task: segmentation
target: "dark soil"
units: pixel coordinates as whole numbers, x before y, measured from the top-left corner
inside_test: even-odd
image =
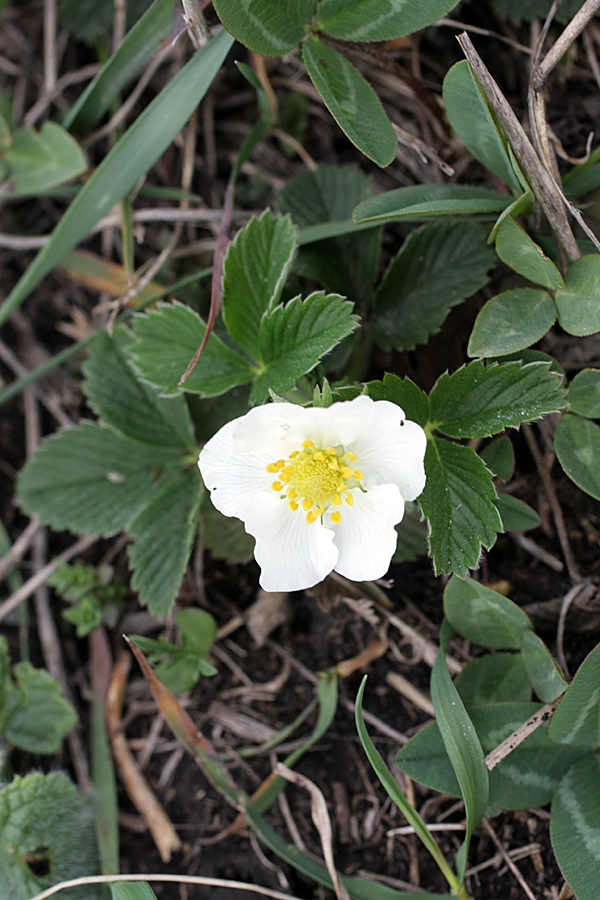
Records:
[[[381,631],[362,615],[362,609],[335,580],[290,598],[287,619],[258,647],[242,619],[257,597],[258,571],[255,563],[228,565],[198,548],[181,592],[181,602],[208,608],[223,627],[241,615],[240,625],[218,643],[217,676],[202,680],[189,697],[188,712],[219,753],[231,752],[231,773],[238,786],[252,793],[287,754],[283,748],[245,760],[235,751],[262,741],[232,727],[225,714],[241,713],[268,729],[279,730],[294,719],[314,697],[316,674],[362,652]],[[388,652],[340,682],[340,706],[330,731],[296,766],[324,793],[333,827],[335,864],[343,874],[371,877],[394,887],[444,892],[446,883],[413,835],[392,834],[405,823],[370,770],[356,733],[352,707],[364,671],[369,675],[364,708],[378,719],[368,729],[384,759],[392,766],[403,736],[408,738],[430,719],[428,713],[392,687],[385,678],[394,671],[428,695],[430,667],[392,625],[387,627]],[[142,754],[149,738],[155,743],[143,769],[184,843],[169,863],[162,862],[145,826],[122,788],[120,793],[122,872],[177,873],[218,877],[269,886],[308,900],[333,896],[286,866],[245,829],[222,837],[236,816],[163,725],[156,728],[157,713],[148,688],[134,671],[125,698],[126,734],[135,753]],[[545,488],[524,435],[512,433],[518,467],[509,489],[540,512],[542,526],[527,535],[534,548],[504,534],[484,557],[476,577],[489,584],[508,582],[511,597],[525,608],[553,652],[562,599],[573,586]],[[397,82],[384,81],[381,68],[361,54],[352,57],[376,86],[395,118],[455,167],[459,181],[483,182],[488,176],[449,135],[440,104],[442,76],[460,56],[454,28],[444,27],[423,33],[386,54]],[[255,97],[230,60],[249,58],[239,44],[199,114],[198,156],[193,190],[220,209],[234,152],[256,118]],[[60,272],[49,276],[2,333],[2,341],[27,369],[71,343],[75,308],[97,327],[107,317],[96,293],[71,282]],[[535,899],[558,900],[563,881],[550,846],[548,809],[499,814],[489,822],[504,853],[514,854],[515,864]],[[14,94],[18,111],[26,111],[36,101],[42,82],[42,2],[11,3],[1,15],[10,26],[0,44],[7,63],[0,70],[0,89]],[[442,371],[464,364],[470,326],[485,297],[479,295],[452,312],[439,336],[410,354],[376,354],[363,377],[380,377],[383,371],[406,373],[428,390]],[[597,119],[598,89],[584,52],[570,53],[566,72],[552,82],[548,98],[549,119],[570,156],[581,156]],[[390,169],[381,173],[359,156],[311,94],[305,149],[318,162],[351,163],[373,173],[378,189],[443,179],[435,165],[410,151]],[[387,590],[391,612],[435,644],[442,615],[443,579],[435,578],[428,559],[393,565]],[[555,463],[551,473],[572,554],[581,578],[600,585],[600,507],[571,483]],[[36,435],[22,395],[3,407],[0,422],[0,510],[13,541],[28,523],[13,503],[14,479]],[[278,188],[305,164],[269,137],[244,168],[236,199],[236,209],[259,209],[274,203]],[[488,832],[482,826],[472,842],[468,888],[475,900],[519,900],[526,895]],[[520,115],[525,105],[527,71],[525,55],[493,34],[472,37]],[[89,679],[87,642],[76,640],[56,601],[52,607],[70,682],[80,709],[83,741],[87,747]],[[571,675],[600,637],[600,595],[590,593],[583,605],[574,604],[567,618],[564,652]],[[293,844],[290,818],[308,853],[323,857],[306,792],[290,785],[285,806],[277,801],[266,817]],[[49,232],[65,207],[62,199],[10,203],[0,215],[1,231],[39,234]],[[72,421],[89,414],[80,391],[80,360],[73,360],[39,384],[38,397],[51,395]],[[600,363],[598,337],[579,340],[560,333],[548,337],[543,347],[569,370]],[[506,23],[486,3],[463,3],[455,17],[525,45],[530,43],[529,26]],[[408,782],[395,770],[427,822],[462,824],[463,808],[453,797],[439,796]],[[159,900],[231,900],[249,895],[237,890],[155,884]],[[295,80],[308,83],[296,58],[267,61],[267,71],[282,103]],[[176,144],[162,157],[149,180],[155,184],[179,186],[181,146]],[[97,543],[83,558],[94,564],[110,554],[118,575],[126,577],[125,547],[117,540]],[[30,253],[3,249],[2,287],[5,295],[31,259]],[[62,73],[96,60],[91,48],[65,36]],[[60,766],[75,772],[67,751],[57,760],[13,754],[15,772]],[[158,222],[146,229],[137,263],[154,257],[166,240]],[[209,249],[191,259],[173,260],[163,279],[174,280],[195,265],[211,264]],[[451,861],[461,843],[462,830],[436,832]],[[33,611],[26,636],[35,663],[44,664]],[[48,558],[72,545],[73,535],[49,533]],[[462,664],[478,650],[455,638],[449,649]],[[16,618],[2,624],[16,659],[20,640]],[[114,656],[121,652],[120,632],[136,630],[126,618],[110,634]],[[386,231],[385,251],[395,253],[406,227]],[[41,405],[39,428],[44,435],[57,429],[55,419]],[[0,373],[7,384],[20,374],[4,353]],[[545,436],[552,423],[531,430],[542,455],[548,453]],[[309,737],[315,713],[291,737],[291,747]],[[149,100],[168,78],[168,68],[159,70],[144,98]],[[397,88],[415,81],[429,106]],[[96,164],[109,147],[104,140],[89,153]],[[77,97],[78,88],[66,88],[62,105]],[[27,557],[21,569],[27,579],[35,562]],[[98,236],[84,245],[102,253]],[[554,564],[539,558],[538,549],[552,556]],[[386,610],[373,606],[381,624]],[[127,613],[139,609],[131,596]],[[198,238],[190,231],[184,243]]]

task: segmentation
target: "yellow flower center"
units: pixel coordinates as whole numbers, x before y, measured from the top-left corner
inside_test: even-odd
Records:
[[[302,449],[294,450],[286,460],[282,459],[269,463],[266,468],[268,472],[277,476],[270,488],[279,493],[282,499],[286,500],[291,510],[295,511],[301,506],[306,512],[306,520],[309,525],[325,512],[332,504],[338,507],[342,505],[342,497],[350,507],[353,503],[352,489],[359,487],[363,474],[360,470],[352,468],[352,464],[356,459],[356,455],[345,451],[342,446],[334,447],[316,448],[313,441],[305,440],[302,444]],[[330,513],[330,520],[338,524],[342,517],[341,512],[337,509]]]

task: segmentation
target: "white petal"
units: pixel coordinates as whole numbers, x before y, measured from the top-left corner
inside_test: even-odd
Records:
[[[330,523],[335,532],[335,543],[339,550],[339,557],[334,570],[353,581],[372,580],[383,577],[388,570],[397,542],[397,535],[394,526],[402,519],[404,512],[404,501],[397,486],[393,484],[377,485],[365,493],[353,491],[354,502],[352,508],[345,505],[341,508],[342,518],[339,524]]]
[[[302,508],[292,512],[286,503],[273,493],[261,493],[256,495],[248,508],[245,523],[246,531],[256,538],[255,557],[261,569],[260,585],[267,591],[293,591],[310,587],[322,581],[335,567],[338,555],[333,532],[323,526],[319,520],[308,525]]]
[[[354,465],[364,473],[363,485],[368,489],[377,484],[396,483],[399,488],[404,500],[414,500],[422,491],[425,484],[424,458],[427,440],[424,430],[416,423],[405,419],[401,408],[389,401],[374,401],[371,406],[364,405],[360,411],[361,426],[359,433],[344,447],[357,455]]]
[[[200,453],[198,463],[202,477],[206,486],[211,492],[211,499],[216,508],[226,515],[236,517],[244,520],[249,503],[256,492],[268,490],[275,477],[266,471],[267,464],[273,461],[273,454],[259,451],[241,450],[233,436],[240,419],[235,419],[225,425],[209,440]]]

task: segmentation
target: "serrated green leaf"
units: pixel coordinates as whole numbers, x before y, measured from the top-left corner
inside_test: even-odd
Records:
[[[423,513],[429,521],[430,529],[429,544],[436,574],[456,574],[464,578],[468,569],[477,566],[482,546],[491,547],[496,539],[496,533],[502,529],[502,523],[493,502],[496,496],[491,474],[480,459],[471,448],[434,437],[429,439],[425,458],[426,486],[419,499]]]
[[[0,789],[0,867],[3,896],[12,900],[26,900],[41,891],[66,879],[89,876],[98,872],[91,799],[81,799],[75,787],[64,774],[56,772],[47,775],[37,772],[22,777],[16,776],[11,783]],[[73,900],[100,900],[102,887],[86,885],[69,891]],[[47,869],[49,874],[37,874]]]
[[[264,370],[255,381],[251,397],[252,402],[260,402],[267,398],[269,388],[276,393],[282,393],[292,388],[296,378],[312,370],[333,347],[357,327],[358,317],[352,314],[353,305],[335,294],[327,295],[323,291],[312,293],[303,300],[298,296],[284,306],[279,306],[263,317],[259,335],[260,360]]]
[[[593,334],[600,331],[600,304],[598,300],[600,293],[600,254],[590,254],[573,261],[564,277],[565,283],[565,288],[557,291],[555,297],[559,323],[564,330],[573,335],[582,336]]]
[[[126,352],[133,342],[133,335],[122,326],[114,330],[112,337],[105,332],[99,333],[90,348],[89,357],[83,367],[85,376],[84,391],[93,409],[104,422],[128,437],[141,442],[166,448],[195,450],[196,444],[192,424],[183,396],[165,398],[160,396],[157,390],[140,382],[129,364]]]
[[[435,216],[480,214],[484,215],[499,212],[511,203],[512,199],[509,195],[483,188],[452,184],[430,184],[404,187],[371,197],[359,204],[354,211],[353,216],[355,222],[360,223],[372,221],[422,221]]]
[[[169,449],[142,444],[95,423],[85,422],[76,428],[65,429],[49,438],[39,447],[20,473],[17,494],[19,504],[30,514],[38,515],[40,519],[58,529],[81,530],[93,535],[117,533],[127,526],[161,488],[165,480],[165,470],[182,463],[182,456]]]
[[[64,127],[71,131],[79,131],[90,130],[97,124],[124,86],[147,61],[158,48],[163,38],[167,36],[173,24],[176,0],[157,0],[134,25],[114,52],[67,113],[63,121]],[[114,17],[113,5],[108,3],[110,20]],[[92,0],[93,6],[97,8],[97,0]]]
[[[410,34],[432,24],[444,16],[457,4],[458,0],[374,0],[321,0],[317,12],[316,24],[319,29],[337,38],[353,41],[383,41]]]
[[[431,681],[431,696],[436,716],[436,721],[447,754],[457,779],[465,806],[466,820],[466,832],[464,841],[457,855],[457,867],[460,883],[464,882],[467,856],[472,833],[483,817],[488,803],[489,787],[488,771],[483,761],[484,754],[477,734],[470,717],[450,676],[446,660],[446,646],[453,632],[448,622],[444,620],[441,630],[440,647],[432,670]]]
[[[500,493],[498,497],[494,502],[502,521],[504,531],[525,531],[537,527],[541,524],[541,520],[537,512],[528,505],[519,499],[509,494]]]
[[[304,37],[312,20],[315,7],[315,0],[277,0],[277,4],[269,0],[214,0],[214,7],[224,26],[242,43],[254,51],[265,55],[278,56],[284,54],[299,44]]]
[[[556,858],[564,876],[579,900],[596,900],[598,893],[598,873],[600,866],[600,760],[597,755],[592,755],[575,763],[562,779],[553,798],[551,820],[551,839]]]
[[[570,747],[550,741],[542,725],[489,772],[489,803],[500,808],[519,809],[537,807],[549,802],[560,779],[574,762],[590,754],[589,748],[576,744]],[[423,729],[403,747],[396,759],[397,765],[411,777],[436,790],[453,795],[459,795],[459,787],[445,750],[438,727],[435,723]],[[540,703],[489,703],[472,707],[468,711],[485,754],[489,753],[533,715],[541,710]]]
[[[518,361],[522,364],[527,364],[533,362],[547,362],[549,365],[549,371],[559,375],[566,380],[566,373],[564,369],[558,361],[548,354],[542,351],[534,349],[524,349],[522,350],[496,357],[492,357],[487,360],[488,364],[495,362],[502,363],[514,361]]]
[[[565,691],[568,685],[561,673],[560,668],[541,639],[533,631],[524,631],[521,640],[521,654],[529,682],[540,700],[545,703],[551,703]]]
[[[514,471],[515,463],[514,450],[510,439],[507,435],[503,435],[493,441],[481,451],[480,456],[488,467],[498,479],[504,482],[510,480]]]
[[[467,352],[471,357],[485,357],[505,355],[523,349],[540,340],[553,325],[557,316],[556,307],[551,296],[545,290],[529,288],[519,288],[505,291],[490,299],[478,314],[469,340]]]
[[[476,644],[495,649],[520,649],[523,631],[532,629],[531,622],[526,614],[513,602],[499,593],[469,578],[462,580],[453,575],[444,590],[444,613],[456,631]]]
[[[187,306],[176,302],[170,304],[160,304],[156,310],[135,317],[134,327],[135,341],[130,348],[129,353],[142,377],[166,394],[176,394],[182,391],[178,383],[188,364],[204,337],[206,326],[197,314]],[[228,347],[213,331],[196,367],[187,380],[183,389],[206,396],[217,396],[237,385],[248,383],[256,374],[256,370],[237,353]]]
[[[59,685],[46,669],[36,669],[28,662],[20,662],[13,667],[15,685],[8,680],[4,711],[0,710],[0,719],[3,723],[2,730],[3,737],[12,744],[31,753],[57,753],[64,737],[77,721],[77,715],[71,703],[63,697]]]
[[[587,368],[582,370],[575,376],[568,388],[567,399],[573,412],[587,418],[600,418],[600,369]]]
[[[233,43],[231,36],[223,30],[212,38],[204,48],[195,54],[140,115],[117,142],[81,189],[55,228],[48,242],[39,252],[0,307],[0,325],[19,306],[42,279],[88,232],[102,216],[108,213],[115,204],[125,197],[146,171],[151,168],[189,118],[206,92]]]
[[[495,703],[512,701],[517,702],[527,702],[531,700],[531,690],[520,653],[497,652],[473,659],[466,665],[453,681],[466,707],[490,703]]]
[[[520,192],[521,187],[514,173],[506,147],[506,140],[495,120],[485,96],[476,78],[468,61],[464,60],[453,65],[444,79],[443,94],[447,115],[452,127],[461,138],[472,155],[513,190]]]
[[[597,645],[587,656],[579,668],[553,716],[548,732],[551,739],[562,744],[584,744],[593,750],[600,746],[600,645]]]
[[[368,395],[374,400],[387,400],[400,406],[408,419],[416,422],[423,427],[427,424],[429,417],[429,400],[427,394],[406,376],[401,378],[392,373],[386,373],[382,381],[371,381],[366,385]]]
[[[375,299],[373,331],[374,340],[384,349],[412,349],[438,332],[450,309],[483,287],[488,281],[487,271],[495,262],[495,253],[487,246],[485,232],[478,224],[470,222],[427,224],[411,233],[396,256],[389,265]]]
[[[71,180],[86,171],[88,163],[78,143],[63,127],[52,121],[46,121],[38,134],[31,128],[21,128],[14,132],[10,148],[1,156],[8,168],[4,177],[15,180],[14,187],[11,183],[8,195],[13,197],[40,194],[56,186]]]
[[[365,233],[341,235],[302,246],[293,267],[303,275],[317,281],[319,285],[356,301],[369,302],[377,272],[382,229],[375,227]],[[371,179],[362,172],[348,166],[320,165],[316,170],[303,172],[289,180],[279,193],[278,204],[281,211],[291,213],[295,223],[302,229],[301,234],[306,234],[306,229],[324,223],[351,221],[353,208],[371,193]]]
[[[389,165],[395,157],[397,142],[393,129],[376,93],[353,65],[333,47],[314,36],[309,36],[303,44],[303,60],[309,75],[333,117],[349,139],[364,154],[382,168]]]
[[[129,560],[133,570],[132,587],[139,592],[140,603],[148,607],[149,611],[160,616],[167,614],[176,595],[187,565],[197,528],[198,514],[203,488],[197,466],[190,469],[171,472],[164,483],[130,524],[129,531],[136,536],[136,542],[128,547]]]
[[[224,263],[223,296],[223,314],[228,331],[239,346],[255,359],[259,359],[259,333],[262,315],[277,306],[296,247],[296,230],[289,216],[276,217],[267,209],[260,217],[251,219],[247,226],[238,232],[235,239],[229,246]]]
[[[553,290],[564,287],[564,283],[561,273],[552,261],[544,253],[541,248],[512,217],[506,217],[499,229],[496,238],[496,250],[500,259],[516,272],[531,281]]]
[[[557,457],[564,471],[575,484],[593,497],[600,500],[600,468],[598,464],[600,457],[600,427],[590,420],[571,414],[567,414],[559,422],[554,437],[554,444]]]
[[[530,421],[561,409],[565,404],[565,392],[560,379],[550,371],[547,363],[533,363],[523,366],[516,362],[490,366],[486,369],[481,361],[476,360],[450,374],[446,373],[439,378],[430,394],[430,421],[435,428],[450,436],[462,438],[484,437],[501,431],[506,427],[518,427],[522,422]]]

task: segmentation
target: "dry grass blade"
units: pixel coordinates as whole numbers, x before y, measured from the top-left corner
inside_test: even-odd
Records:
[[[333,883],[337,900],[350,900],[348,892],[335,867],[333,855],[333,839],[331,823],[325,799],[321,791],[314,783],[304,776],[279,763],[275,768],[275,772],[287,780],[304,788],[309,792],[311,799],[311,815],[320,837],[326,866]]]

